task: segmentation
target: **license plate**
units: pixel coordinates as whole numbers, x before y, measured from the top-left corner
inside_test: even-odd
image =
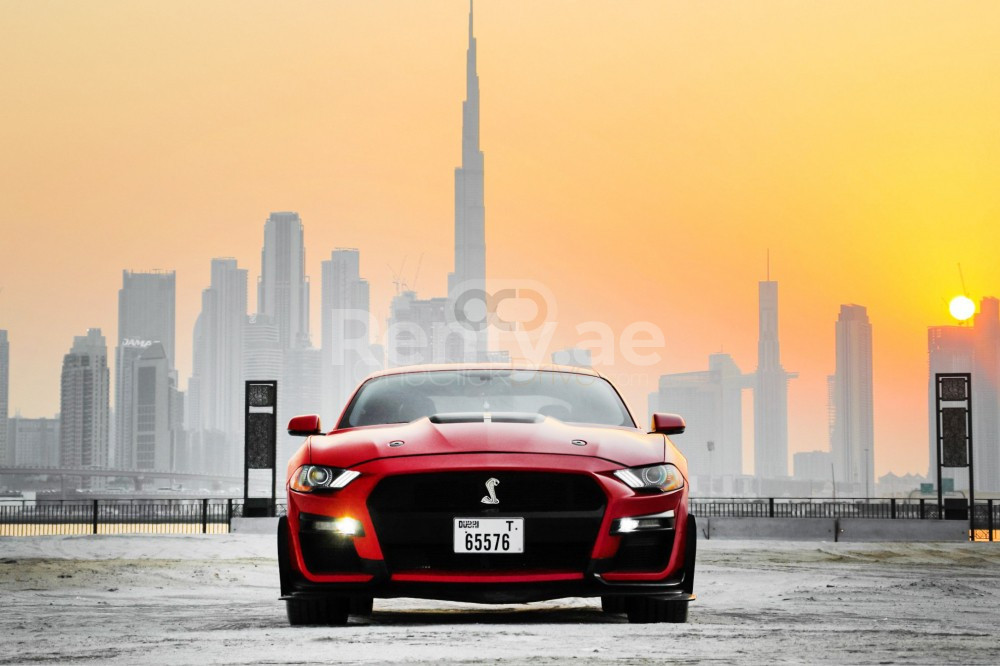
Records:
[[[524,518],[454,518],[454,553],[524,553]]]

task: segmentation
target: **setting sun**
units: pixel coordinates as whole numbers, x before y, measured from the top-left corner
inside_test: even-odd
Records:
[[[963,295],[953,297],[949,304],[949,312],[956,320],[964,322],[972,317],[975,313],[975,304],[971,299]]]

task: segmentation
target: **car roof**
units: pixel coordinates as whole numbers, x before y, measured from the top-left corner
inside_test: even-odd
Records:
[[[383,376],[391,375],[445,371],[492,370],[533,371],[572,373],[597,377],[601,377],[600,373],[587,367],[546,364],[539,365],[521,362],[515,363],[487,363],[455,363],[414,365],[391,368],[372,373],[367,379]]]

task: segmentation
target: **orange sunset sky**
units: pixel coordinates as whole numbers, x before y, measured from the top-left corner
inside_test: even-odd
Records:
[[[476,5],[489,277],[536,279],[558,295],[557,347],[577,343],[576,323],[601,319],[620,332],[630,321],[649,320],[663,328],[666,344],[655,367],[607,366],[641,416],[659,373],[705,369],[708,354],[724,349],[746,373],[756,368],[757,290],[770,248],[772,278],[779,281],[783,364],[801,375],[789,385],[790,450],[827,449],[826,376],[834,371],[834,324],[841,303],[865,304],[873,325],[876,473],[927,471],[927,326],[949,323],[945,301],[960,291],[959,261],[972,299],[1000,294],[1000,41],[1000,2],[721,2],[480,0]],[[177,357],[182,386],[190,374],[192,329],[213,256],[234,256],[249,272],[252,309],[265,220],[271,210],[297,210],[305,225],[314,343],[319,341],[320,264],[336,246],[359,247],[375,315],[384,322],[394,288],[388,263],[412,278],[422,254],[417,290],[424,296],[442,296],[453,258],[453,170],[459,163],[468,5],[460,0],[299,2],[7,2],[0,3],[0,288],[0,324],[11,338],[11,409],[31,417],[58,412],[60,366],[74,336],[99,326],[113,346],[122,268],[177,270]]]

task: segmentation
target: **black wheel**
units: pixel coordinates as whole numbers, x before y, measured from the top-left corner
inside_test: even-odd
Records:
[[[282,596],[289,594],[292,573],[289,563],[289,541],[288,534],[287,517],[283,516],[278,520],[277,541],[277,553],[279,572],[280,589]]]
[[[665,600],[646,597],[631,597],[626,599],[626,612],[630,623],[683,623],[687,621],[688,601]]]
[[[305,599],[286,599],[286,606],[287,616],[291,626],[306,626],[313,625],[334,626],[346,624],[350,609],[350,598],[307,598]]]
[[[686,544],[685,549],[685,572],[683,584],[683,590],[688,594],[693,594],[694,583],[698,532],[695,517],[689,514],[687,520]]]
[[[603,613],[612,614],[626,614],[626,601],[624,597],[612,596],[601,596],[601,605]]]
[[[349,614],[364,617],[371,617],[373,610],[373,598],[369,596],[354,596],[350,600]]]

